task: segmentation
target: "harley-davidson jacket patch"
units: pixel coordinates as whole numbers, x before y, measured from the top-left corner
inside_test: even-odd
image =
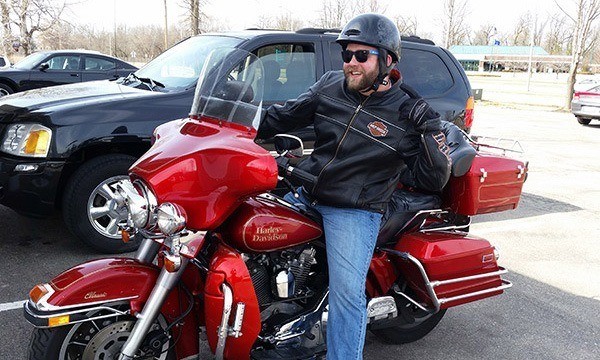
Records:
[[[384,137],[388,134],[389,130],[385,124],[379,121],[375,121],[373,122],[372,122],[367,125],[368,129],[372,136],[377,137]]]

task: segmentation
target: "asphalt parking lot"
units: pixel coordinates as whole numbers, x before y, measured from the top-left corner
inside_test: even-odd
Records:
[[[475,217],[471,232],[488,239],[500,249],[500,262],[511,271],[508,277],[515,285],[501,296],[451,309],[436,329],[424,339],[411,344],[395,346],[385,344],[368,334],[365,359],[560,359],[600,359],[600,217],[600,162],[597,158],[600,147],[600,122],[592,122],[590,126],[582,126],[567,112],[555,111],[550,107],[539,107],[520,104],[503,106],[495,100],[477,103],[473,133],[519,140],[526,153],[522,156],[530,162],[530,170],[520,207],[514,211]],[[37,220],[24,218],[0,206],[0,252],[3,257],[0,266],[0,359],[25,359],[31,328],[23,318],[18,302],[26,298],[30,287],[77,263],[100,256],[81,244],[65,230],[59,218]]]

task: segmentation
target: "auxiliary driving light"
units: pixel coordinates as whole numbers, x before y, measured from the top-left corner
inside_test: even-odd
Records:
[[[181,231],[185,228],[187,216],[185,210],[180,206],[176,204],[167,202],[160,205],[157,210],[157,223],[158,227],[163,234],[170,236],[177,233]]]

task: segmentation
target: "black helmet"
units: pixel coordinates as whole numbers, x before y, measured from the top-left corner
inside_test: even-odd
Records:
[[[369,13],[356,16],[347,23],[336,40],[345,49],[348,43],[359,43],[378,48],[384,48],[392,57],[394,62],[398,61],[400,57],[400,45],[401,43],[399,31],[395,24],[388,18],[380,14]]]

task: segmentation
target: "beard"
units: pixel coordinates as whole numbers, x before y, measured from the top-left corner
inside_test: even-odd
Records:
[[[351,90],[358,91],[367,90],[373,85],[377,78],[378,74],[378,69],[376,68],[368,72],[364,72],[364,69],[359,68],[355,67],[349,67],[344,70],[345,79],[348,89]],[[350,74],[353,72],[359,72],[362,74],[357,77]]]

